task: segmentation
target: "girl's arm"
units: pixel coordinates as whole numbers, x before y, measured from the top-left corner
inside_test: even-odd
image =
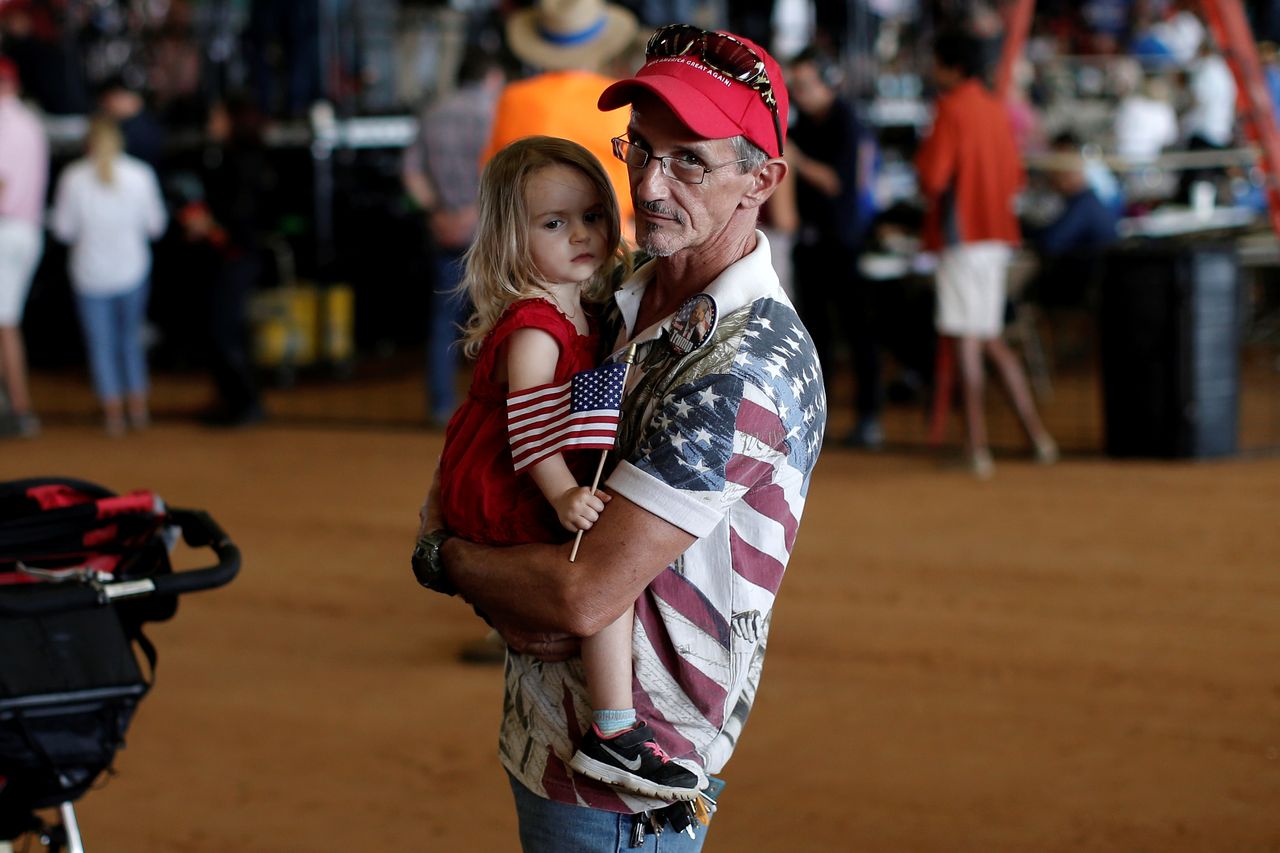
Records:
[[[589,529],[599,517],[609,496],[603,493],[593,494],[590,487],[578,484],[561,454],[557,453],[530,467],[528,471],[544,496],[553,507],[561,524],[571,532]],[[555,374],[555,366],[560,355],[559,345],[549,333],[533,328],[525,328],[514,331],[507,342],[506,366],[509,392],[514,393],[553,382]]]
[[[73,197],[74,189],[68,175],[64,173],[57,185],[55,191],[55,199],[50,223],[50,227],[56,238],[63,243],[72,243],[78,235],[78,218]]]

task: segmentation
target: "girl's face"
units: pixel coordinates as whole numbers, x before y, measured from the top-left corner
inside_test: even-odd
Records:
[[[529,212],[529,246],[534,264],[543,278],[551,284],[587,282],[608,258],[608,215],[602,199],[589,179],[579,169],[557,164],[542,169],[531,176],[526,187],[526,206]]]

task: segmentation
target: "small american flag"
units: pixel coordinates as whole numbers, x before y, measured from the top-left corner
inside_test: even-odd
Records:
[[[514,471],[518,472],[568,448],[610,450],[615,444],[627,364],[617,363],[577,373],[568,382],[538,386],[509,395],[507,399],[508,429]]]

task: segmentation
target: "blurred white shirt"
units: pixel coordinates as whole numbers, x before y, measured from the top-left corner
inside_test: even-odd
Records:
[[[1225,147],[1231,144],[1233,138],[1236,96],[1236,84],[1226,61],[1219,55],[1211,54],[1198,58],[1189,69],[1189,85],[1192,103],[1184,117],[1183,137],[1199,136],[1215,146]]]
[[[51,227],[55,236],[70,246],[69,271],[74,290],[83,295],[104,296],[126,292],[139,285],[150,272],[151,260],[150,242],[162,235],[167,224],[167,217],[155,172],[143,161],[121,155],[115,162],[114,181],[109,186],[100,180],[91,160],[80,159],[67,166],[57,184]]]
[[[1114,131],[1117,153],[1125,157],[1144,160],[1154,159],[1162,149],[1175,143],[1178,138],[1178,125],[1176,111],[1170,103],[1138,94],[1123,97],[1118,106],[1114,122]]]

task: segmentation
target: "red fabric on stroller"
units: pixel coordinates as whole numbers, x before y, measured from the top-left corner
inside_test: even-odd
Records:
[[[129,574],[127,563],[155,535],[166,517],[164,502],[151,492],[139,491],[119,496],[97,485],[73,479],[47,478],[0,483],[0,585],[40,582],[78,576],[106,580],[118,573]]]

